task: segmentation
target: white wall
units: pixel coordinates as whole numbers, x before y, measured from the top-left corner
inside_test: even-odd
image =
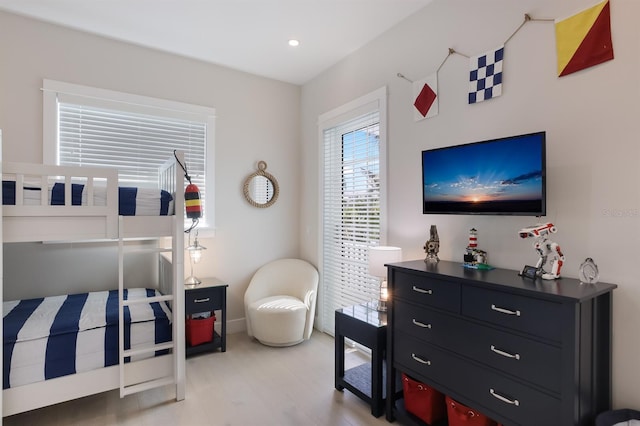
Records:
[[[611,0],[614,60],[563,78],[556,77],[555,31],[552,22],[528,22],[505,47],[503,96],[477,105],[467,105],[468,59],[454,54],[439,71],[439,116],[418,122],[413,122],[411,83],[397,77],[398,71],[414,81],[435,72],[451,47],[468,55],[476,55],[502,44],[529,13],[535,18],[563,18],[594,4],[594,0],[521,0],[435,0],[432,4],[302,87],[302,169],[301,256],[317,262],[320,221],[317,116],[386,84],[389,92],[388,134],[389,244],[403,247],[405,260],[424,258],[423,248],[431,224],[437,225],[441,243],[440,258],[461,262],[471,226],[479,230],[479,247],[487,251],[492,265],[515,270],[538,260],[530,242],[517,238],[519,228],[535,223],[536,219],[524,217],[422,215],[421,203],[421,150],[543,130],[547,130],[547,218],[560,229],[554,236],[567,257],[563,275],[577,277],[579,263],[592,256],[601,270],[601,281],[619,284],[614,293],[613,380],[614,406],[640,408],[640,367],[640,340],[637,330],[640,319],[637,247],[640,235],[640,173],[637,165],[640,154],[640,77],[640,3],[635,0]]]
[[[42,79],[49,79],[212,107],[216,109],[216,233],[214,238],[202,238],[201,243],[208,248],[195,272],[199,277],[215,275],[229,284],[228,298],[229,318],[232,326],[243,327],[244,310],[242,300],[249,279],[259,266],[274,258],[296,256],[298,251],[299,160],[299,87],[213,65],[48,24],[6,13],[0,11],[0,127],[3,132],[3,159],[9,161],[42,162]],[[268,162],[268,171],[279,180],[281,193],[278,201],[268,209],[255,209],[244,200],[242,190],[244,178],[255,170],[258,159]],[[8,275],[18,276],[20,269],[34,268],[27,255],[19,264],[5,264]],[[5,287],[13,285],[7,278]]]

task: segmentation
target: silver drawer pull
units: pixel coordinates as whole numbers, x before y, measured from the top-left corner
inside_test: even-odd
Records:
[[[517,399],[513,400],[507,398],[495,392],[494,389],[490,389],[490,394],[494,397],[505,403],[517,406],[519,406],[519,402]]]
[[[502,356],[515,359],[518,360],[520,360],[520,355],[516,353],[517,354],[512,354],[501,350],[496,348],[494,345],[491,345],[490,350]]]
[[[431,329],[432,327],[432,325],[431,324],[427,324],[420,322],[415,319],[412,319],[413,324],[420,327],[425,328]]]
[[[506,309],[504,308],[497,307],[496,305],[492,304],[491,307],[492,310],[502,313],[510,315],[515,315],[519,317],[521,314],[522,313],[518,310],[515,311]]]
[[[417,354],[413,353],[411,355],[414,360],[420,363],[427,365],[431,365],[431,361],[427,360],[425,360],[415,355]]]
[[[210,298],[206,297],[208,298],[198,299],[194,299],[194,303],[202,303],[209,302],[210,300]]]
[[[433,293],[431,289],[427,290],[417,287],[414,284],[413,289],[414,291],[425,294],[429,294],[431,295]]]

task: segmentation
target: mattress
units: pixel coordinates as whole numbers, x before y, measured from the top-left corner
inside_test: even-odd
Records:
[[[173,214],[173,196],[165,190],[133,187],[119,187],[119,215],[128,216],[163,216]],[[57,182],[50,185],[48,199],[49,205],[65,205],[65,184]],[[23,192],[23,205],[41,205],[41,190],[39,186],[25,184]],[[16,205],[16,182],[11,180],[3,180],[2,193],[2,199],[3,205]],[[71,197],[73,206],[87,205],[87,196],[84,184],[72,184]],[[94,186],[94,206],[106,206],[106,188],[101,186]]]
[[[19,386],[118,364],[118,290],[113,290],[42,298],[3,302],[4,357],[3,362],[3,389]],[[171,312],[166,302],[138,303],[124,308],[124,338],[125,349],[133,349],[171,341]],[[155,289],[124,289],[124,299],[138,299],[160,295]],[[167,353],[166,351],[133,356],[124,362],[134,361]]]

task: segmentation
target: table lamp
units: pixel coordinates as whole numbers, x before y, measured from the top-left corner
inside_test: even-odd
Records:
[[[190,265],[191,273],[189,277],[185,280],[185,285],[190,286],[195,286],[200,284],[201,282],[193,273],[193,265],[198,263],[201,259],[203,250],[207,248],[199,244],[198,239],[198,235],[196,231],[194,242],[195,243],[191,244],[190,239],[190,232],[189,235],[189,244],[186,249],[188,250],[190,259]]]
[[[387,271],[385,264],[398,262],[402,260],[402,249],[398,247],[386,246],[369,247],[368,269],[369,275],[376,277],[380,280],[380,287],[378,305],[378,311],[387,311],[387,303],[389,296],[387,282]]]

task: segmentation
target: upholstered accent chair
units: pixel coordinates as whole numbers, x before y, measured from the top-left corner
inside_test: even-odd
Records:
[[[264,345],[273,346],[292,346],[309,339],[312,333],[315,313],[319,275],[315,267],[306,261],[298,259],[279,259],[266,264],[258,269],[253,276],[245,293],[244,300],[245,312],[248,335],[254,337]]]

